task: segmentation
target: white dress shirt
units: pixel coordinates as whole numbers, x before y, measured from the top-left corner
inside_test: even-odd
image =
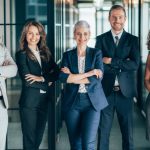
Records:
[[[31,50],[34,55],[36,58],[40,66],[42,67],[40,54],[39,50]],[[40,93],[45,93],[47,92],[40,89]]]
[[[111,31],[114,41],[115,44],[116,42],[116,38],[114,37],[118,36],[119,41],[122,35],[123,31],[123,30],[118,34],[117,35],[114,33],[113,33],[112,29]],[[119,86],[119,84],[117,76],[116,75],[114,86]]]

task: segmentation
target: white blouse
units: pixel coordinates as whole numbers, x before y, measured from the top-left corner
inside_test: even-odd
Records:
[[[80,57],[79,55],[78,57],[78,67],[79,73],[84,73],[85,67],[85,56]],[[85,87],[85,84],[80,84],[79,89],[79,91],[77,92],[82,93],[87,93],[87,91]]]
[[[34,51],[36,50],[31,50],[34,55],[36,58],[40,66],[42,67],[40,54],[39,50]],[[45,93],[47,92],[40,89],[40,93]]]

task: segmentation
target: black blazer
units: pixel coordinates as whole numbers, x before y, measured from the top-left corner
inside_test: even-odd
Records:
[[[40,94],[40,89],[45,91],[48,92],[49,88],[50,88],[48,84],[49,82],[53,82],[57,80],[59,75],[59,69],[53,59],[49,59],[51,60],[48,62],[41,60],[42,68],[40,65],[38,62],[38,61],[30,59],[27,55],[26,52],[21,50],[22,51],[17,52],[16,55],[16,61],[18,68],[19,74],[21,78],[22,82],[22,90],[20,100],[19,102],[20,106],[33,107],[35,107],[38,103],[39,100],[40,102],[40,98],[41,92]],[[31,74],[39,76],[43,76],[45,80],[44,82],[35,82],[31,84],[27,81],[25,79],[25,75],[27,74]]]
[[[101,49],[103,54],[103,57],[110,57],[112,58],[112,62],[108,65],[104,64],[104,76],[102,82],[103,88],[106,95],[106,97],[110,95],[113,89],[114,84],[116,75],[117,75],[120,87],[122,92],[124,96],[128,97],[132,97],[137,96],[137,87],[136,82],[137,78],[136,76],[136,72],[139,66],[140,60],[140,54],[139,49],[138,38],[124,31],[123,32],[117,47],[116,46],[114,42],[113,37],[111,31],[110,31],[96,37],[96,46],[94,47]]]
[[[91,102],[94,108],[98,111],[102,109],[108,105],[106,98],[103,91],[101,83],[101,79],[97,79],[96,76],[92,76],[87,79],[91,82],[90,83],[85,85],[85,87],[89,96]],[[64,96],[62,102],[62,108],[65,112],[66,111],[73,107],[78,91],[79,87],[79,84],[74,84],[66,83],[67,79],[69,75],[62,72],[61,72],[59,77],[62,82],[67,84],[66,85],[64,91]],[[93,69],[100,69],[103,71],[102,55],[100,50],[92,48],[87,47],[86,51],[85,68],[85,72],[87,72]],[[79,73],[78,68],[78,63],[77,48],[74,49],[66,52],[65,52],[63,56],[62,63],[61,67],[68,67],[72,73],[77,74]]]

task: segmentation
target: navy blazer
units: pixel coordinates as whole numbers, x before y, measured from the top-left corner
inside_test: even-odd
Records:
[[[38,104],[40,100],[40,94],[41,96],[40,89],[47,92],[48,94],[48,90],[50,89],[50,86],[48,84],[49,82],[53,82],[57,80],[59,75],[59,69],[58,67],[52,58],[51,58],[49,62],[43,61],[41,58],[41,65],[42,63],[41,67],[39,63],[37,60],[33,60],[28,57],[26,52],[22,50],[16,53],[16,61],[18,68],[19,74],[21,78],[22,82],[22,90],[20,100],[19,102],[20,106],[31,107],[36,107]],[[39,76],[43,76],[45,80],[44,82],[35,82],[31,84],[27,81],[25,79],[25,75],[27,74],[31,74]]]
[[[140,53],[139,49],[138,38],[137,37],[130,34],[125,31],[124,30],[120,39],[117,47],[116,47],[111,31],[109,31],[101,35],[97,36],[96,42],[96,46],[94,47],[101,49],[103,54],[103,57],[109,57],[113,58],[111,64],[104,64],[104,74],[102,82],[102,85],[106,96],[109,96],[113,90],[113,87],[115,82],[115,78],[117,75],[120,87],[123,94],[125,96],[130,98],[131,97],[137,96],[137,85],[136,83],[137,77],[136,73],[139,66],[140,60]]]
[[[85,87],[89,96],[91,102],[94,108],[98,111],[102,109],[108,105],[106,98],[104,94],[103,89],[101,83],[101,79],[96,78],[96,76],[92,76],[87,79],[91,82],[90,83],[85,85]],[[64,94],[62,102],[62,109],[66,111],[73,107],[79,88],[79,84],[77,84],[67,83],[67,79],[69,75],[62,72],[61,72],[59,76],[60,80],[64,83],[66,83],[65,87],[64,88]],[[103,71],[102,54],[100,50],[93,48],[86,47],[86,51],[85,68],[85,72],[87,72],[93,69],[101,69],[103,73]],[[78,68],[78,63],[77,48],[73,49],[64,53],[62,61],[61,67],[68,67],[73,74],[77,74],[79,73]]]

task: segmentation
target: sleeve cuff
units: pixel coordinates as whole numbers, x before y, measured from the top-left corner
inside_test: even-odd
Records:
[[[41,76],[42,80],[41,82],[45,82],[45,80],[43,76]]]

